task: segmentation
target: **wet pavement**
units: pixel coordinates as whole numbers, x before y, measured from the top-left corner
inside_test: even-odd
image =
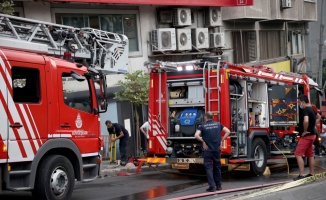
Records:
[[[103,161],[101,168],[101,176],[92,182],[86,183],[76,182],[75,188],[72,196],[70,200],[107,200],[111,199],[116,200],[137,200],[152,199],[156,200],[177,199],[190,199],[185,197],[192,195],[200,195],[192,199],[200,200],[209,199],[236,199],[240,196],[243,197],[249,194],[251,195],[264,189],[263,185],[280,182],[284,183],[293,182],[292,178],[299,172],[297,167],[291,168],[288,173],[285,163],[270,165],[271,174],[264,176],[253,176],[246,172],[230,172],[223,169],[222,174],[223,179],[222,183],[223,190],[218,193],[206,195],[205,189],[208,187],[206,175],[199,175],[181,174],[177,171],[171,169],[170,165],[164,164],[150,166],[146,164],[140,168],[140,173],[136,174],[137,170],[137,166],[130,164],[126,166],[119,166],[108,161]],[[269,194],[265,194],[258,196],[253,196],[249,198],[254,200],[265,199],[296,199],[302,200],[307,199],[326,199],[319,196],[326,196],[325,178],[320,180]],[[9,200],[17,199],[32,200],[30,192],[7,192],[0,194],[0,200],[11,199]],[[326,172],[326,154],[321,158],[317,158],[316,167],[316,173]],[[231,190],[248,187],[258,186],[258,191],[252,189],[243,191],[231,192]],[[302,193],[299,199],[297,193]],[[304,168],[308,174],[308,168]],[[317,190],[314,185],[318,185]]]

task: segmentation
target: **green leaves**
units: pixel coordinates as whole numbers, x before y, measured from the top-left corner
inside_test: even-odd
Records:
[[[115,97],[114,98],[119,100],[122,101],[129,101],[136,105],[147,104],[148,102],[149,81],[149,74],[144,74],[144,72],[140,70],[138,70],[132,73],[125,74],[125,81],[119,81],[118,84],[119,85],[123,87],[123,89],[115,93]]]
[[[0,13],[4,14],[13,15],[14,11],[14,5],[13,1],[1,1],[0,4]]]

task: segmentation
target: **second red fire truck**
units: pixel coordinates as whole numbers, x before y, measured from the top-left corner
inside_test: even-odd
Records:
[[[230,170],[244,170],[259,175],[264,172],[269,158],[273,158],[286,156],[292,157],[298,141],[296,129],[298,122],[298,111],[297,97],[301,94],[307,94],[314,107],[320,110],[321,102],[321,93],[316,83],[309,76],[286,72],[275,73],[271,68],[263,66],[252,67],[221,62],[203,62],[195,60],[188,62],[159,62],[150,65],[149,126],[148,154],[154,157],[161,157],[163,162],[171,163],[172,167],[181,170],[194,170],[203,163],[201,143],[193,137],[197,127],[204,122],[204,113],[209,111],[214,113],[214,119],[219,121],[231,130],[231,135],[224,142],[221,153],[221,163]]]

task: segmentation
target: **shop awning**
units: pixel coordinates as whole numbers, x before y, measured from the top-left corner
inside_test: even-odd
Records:
[[[114,4],[123,4],[144,5],[164,5],[169,6],[167,5],[174,6],[222,6],[220,7],[229,6],[249,6],[253,5],[253,0],[51,0],[54,2],[60,2],[89,3],[93,3]]]

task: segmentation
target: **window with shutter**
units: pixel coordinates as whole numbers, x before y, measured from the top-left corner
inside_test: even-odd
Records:
[[[239,30],[241,31],[233,31],[232,34],[233,51],[233,55],[234,63],[246,63],[257,60],[256,59],[257,54],[256,49],[256,32],[254,31],[245,31]]]
[[[266,60],[281,57],[286,56],[285,47],[285,38],[284,36],[285,32],[281,30],[265,30],[259,32],[259,36],[260,54],[260,60]]]

